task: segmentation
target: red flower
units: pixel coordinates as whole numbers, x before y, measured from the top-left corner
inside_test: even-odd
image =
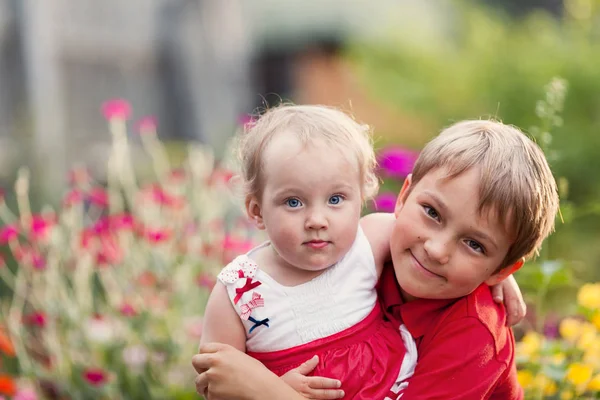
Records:
[[[107,375],[102,369],[96,368],[88,368],[83,372],[83,376],[86,381],[90,384],[94,386],[100,386],[106,383],[108,379]]]
[[[102,112],[104,116],[107,120],[118,119],[124,120],[128,119],[131,113],[131,106],[126,100],[122,99],[114,99],[103,103],[102,108]]]
[[[157,126],[157,118],[154,116],[145,116],[140,119],[136,124],[136,128],[137,130],[140,134],[155,133]]]
[[[24,316],[23,321],[26,325],[35,326],[40,328],[44,328],[45,327],[47,322],[47,318],[45,314],[41,312],[34,312]]]
[[[9,396],[14,396],[17,388],[14,380],[11,376],[1,374],[0,377],[0,394],[6,395]]]
[[[108,203],[109,199],[106,190],[100,187],[93,187],[87,195],[88,200],[92,203],[100,207],[104,208],[108,207]]]
[[[0,231],[0,244],[6,244],[14,240],[18,237],[19,231],[18,227],[15,225],[4,225]]]
[[[157,281],[156,275],[150,271],[143,271],[138,278],[138,284],[145,287],[153,287],[156,285]]]

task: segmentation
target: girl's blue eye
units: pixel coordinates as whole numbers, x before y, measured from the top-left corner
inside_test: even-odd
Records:
[[[296,208],[301,206],[302,204],[299,199],[293,198],[291,198],[286,200],[286,205],[292,208]]]
[[[483,246],[481,245],[477,242],[473,240],[468,240],[466,241],[468,246],[475,251],[482,253],[484,253],[485,252]]]
[[[428,206],[424,206],[424,209],[427,215],[432,218],[439,221],[440,219],[440,217],[437,211],[432,207]]]
[[[336,205],[340,204],[343,201],[343,197],[340,195],[334,195],[329,198],[329,204]]]

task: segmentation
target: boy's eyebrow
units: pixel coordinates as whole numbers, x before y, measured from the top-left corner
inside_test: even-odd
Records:
[[[492,245],[492,246],[496,248],[498,247],[494,240],[493,241],[492,237],[480,231],[476,230],[474,230],[471,235],[480,240],[485,241]]]
[[[428,190],[424,190],[423,193],[432,198],[435,202],[437,206],[440,210],[441,211],[445,213],[448,213],[448,209],[447,207],[440,197],[434,193]]]

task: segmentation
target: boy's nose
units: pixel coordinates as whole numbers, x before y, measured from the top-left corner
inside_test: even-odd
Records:
[[[426,240],[424,244],[424,248],[427,254],[428,258],[440,264],[445,264],[449,262],[451,249],[451,245],[449,241],[442,238],[435,239],[431,238]]]

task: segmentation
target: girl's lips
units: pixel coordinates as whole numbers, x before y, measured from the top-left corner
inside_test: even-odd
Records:
[[[309,241],[304,244],[313,249],[321,249],[326,247],[329,243],[330,242],[324,241]]]

